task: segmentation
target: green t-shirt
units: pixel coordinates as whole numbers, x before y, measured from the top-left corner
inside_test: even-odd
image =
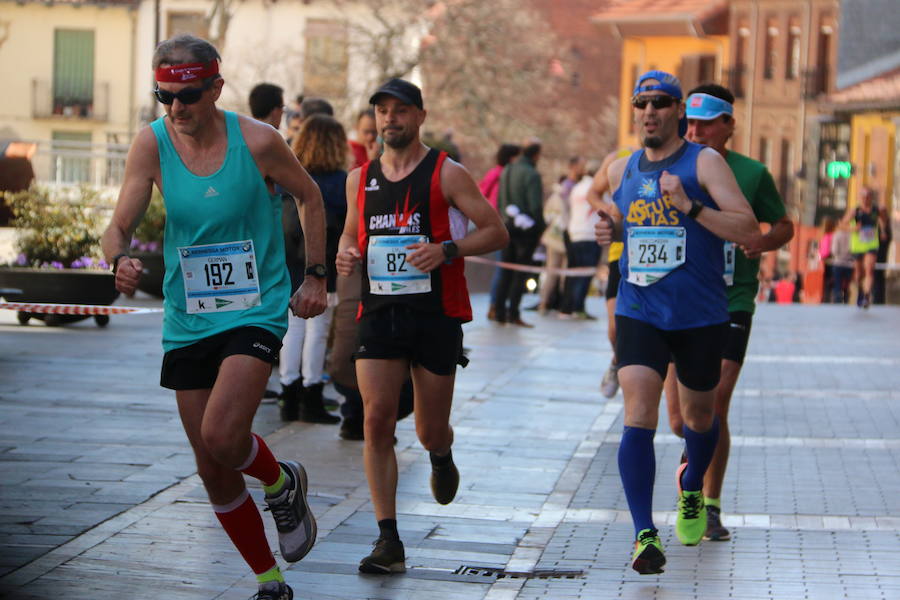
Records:
[[[758,221],[773,224],[780,220],[786,215],[784,204],[771,175],[763,163],[729,150],[725,160],[732,170],[739,186],[750,205]],[[755,309],[755,300],[758,290],[758,275],[760,260],[747,258],[739,249],[735,254],[735,268],[733,284],[727,288],[729,312],[742,311],[753,313]]]

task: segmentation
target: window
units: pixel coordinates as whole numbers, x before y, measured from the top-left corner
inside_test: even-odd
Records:
[[[90,132],[53,131],[52,136],[51,165],[51,178],[58,183],[81,183],[90,181],[91,160],[90,156],[91,152],[90,143],[92,139]]]
[[[736,98],[740,98],[744,96],[747,57],[748,49],[748,40],[750,33],[749,28],[743,20],[738,27],[738,33],[735,46],[734,66],[730,74],[730,83],[731,89]]]
[[[801,30],[795,19],[793,19],[788,31],[787,44],[787,56],[785,76],[787,80],[797,80],[800,74],[801,54]]]
[[[790,183],[792,179],[794,168],[793,164],[792,143],[789,139],[783,138],[781,142],[780,165],[778,182],[779,186],[779,191],[785,203],[787,203],[790,190]]]
[[[93,111],[94,85],[94,30],[78,30],[56,29],[54,37],[54,54],[53,93],[54,113],[69,116],[87,116]]]
[[[829,18],[823,20],[818,37],[818,55],[815,91],[816,94],[827,93],[830,88],[830,64],[833,38],[832,40],[833,29]]]
[[[189,34],[194,35],[203,39],[208,39],[209,35],[209,24],[204,14],[199,12],[169,12],[167,15],[167,23],[166,29],[168,38],[180,34]]]
[[[308,95],[321,96],[331,99],[339,99],[346,96],[348,71],[348,47],[346,26],[342,23],[337,21],[310,19],[306,26],[306,42],[304,58],[304,93]]]
[[[771,146],[770,141],[766,138],[760,138],[759,145],[759,159],[771,172]]]
[[[777,51],[776,47],[779,31],[775,19],[768,19],[765,35],[764,58],[764,78],[768,80],[774,79],[775,67],[777,60]]]

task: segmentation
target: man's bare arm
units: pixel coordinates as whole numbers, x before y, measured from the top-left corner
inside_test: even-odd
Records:
[[[144,214],[150,202],[154,182],[159,180],[159,163],[156,139],[151,129],[147,127],[140,131],[130,149],[127,157],[124,176],[116,206],[110,222],[101,238],[101,247],[107,261],[112,267],[115,257],[128,253],[133,233]],[[141,260],[124,257],[117,259],[118,265],[116,272],[116,286],[119,291],[130,295],[134,292],[142,271]]]

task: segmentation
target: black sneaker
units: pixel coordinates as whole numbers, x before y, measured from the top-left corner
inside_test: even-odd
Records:
[[[361,573],[381,575],[395,573],[405,573],[405,554],[403,544],[399,539],[393,540],[381,537],[375,541],[372,553],[361,560],[358,568]]]
[[[293,600],[293,592],[291,587],[283,582],[281,582],[277,588],[275,586],[262,588],[253,596],[249,600]]]
[[[459,473],[451,457],[449,462],[446,465],[436,466],[432,463],[432,471],[430,479],[430,486],[434,498],[439,504],[446,505],[453,501],[457,492],[460,478]]]
[[[324,406],[323,391],[324,384],[320,383],[307,387],[303,388],[300,399],[299,419],[304,422],[333,425],[340,422],[341,418],[328,412]]]
[[[704,540],[715,541],[726,541],[730,539],[730,531],[721,524],[721,510],[718,506],[707,505],[707,529],[704,535]]]
[[[364,435],[363,420],[358,418],[344,418],[339,431],[339,438],[350,441],[360,441],[364,440]]]
[[[286,422],[298,420],[300,411],[300,396],[302,392],[302,380],[299,379],[294,382],[286,386],[282,386],[282,392],[279,398],[278,402],[281,420]]]
[[[279,461],[279,465],[286,471],[288,480],[281,492],[275,496],[266,495],[265,500],[268,506],[266,510],[271,512],[276,523],[279,539],[279,545],[282,556],[287,562],[296,562],[303,558],[312,548],[316,540],[317,530],[316,522],[307,502],[308,479],[304,468],[299,463],[292,461]]]

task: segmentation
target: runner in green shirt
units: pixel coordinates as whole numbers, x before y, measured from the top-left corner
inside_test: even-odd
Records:
[[[720,433],[715,453],[705,476],[703,493],[707,507],[708,523],[705,539],[719,541],[728,540],[731,533],[721,524],[721,505],[720,498],[730,447],[730,435],[727,418],[732,394],[738,379],[748,344],[758,287],[758,275],[761,253],[780,248],[793,237],[794,231],[772,177],[764,164],[724,147],[736,128],[733,113],[734,95],[725,87],[708,83],[690,91],[686,104],[688,124],[687,140],[712,147],[724,156],[758,221],[773,226],[762,238],[758,248],[737,247],[725,241],[728,308],[730,315],[730,335],[723,354],[720,380],[716,389],[715,410],[719,420]],[[670,425],[675,434],[681,436],[683,424],[674,369],[671,363],[665,385]]]

